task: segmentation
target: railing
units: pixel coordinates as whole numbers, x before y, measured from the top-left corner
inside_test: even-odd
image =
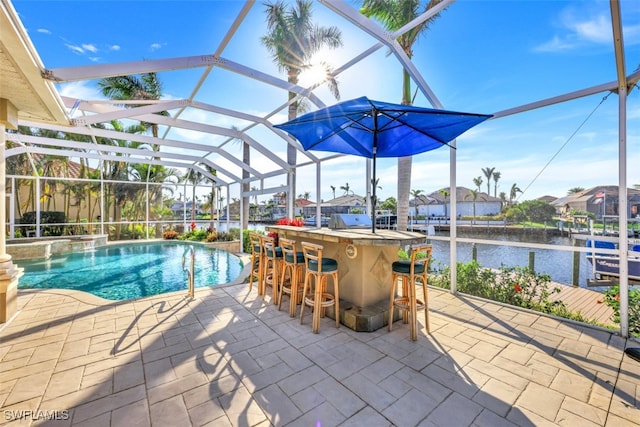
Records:
[[[195,256],[195,252],[194,247],[190,245],[186,248],[182,258],[182,265],[183,271],[187,272],[188,280],[188,298],[193,301],[194,297],[194,274]],[[190,260],[190,264],[189,269],[185,266],[188,253]]]

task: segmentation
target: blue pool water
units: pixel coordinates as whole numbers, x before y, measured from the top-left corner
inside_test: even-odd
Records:
[[[25,274],[20,278],[18,288],[23,289],[46,288],[81,290],[109,300],[123,300],[155,295],[173,291],[187,289],[187,274],[182,267],[182,257],[189,245],[177,243],[159,242],[155,243],[111,245],[84,252],[57,255],[45,260],[17,261],[18,266],[24,268]],[[227,283],[237,278],[243,269],[242,261],[236,256],[226,251],[193,244],[195,255],[195,287],[201,287]],[[191,264],[187,255],[186,267]]]

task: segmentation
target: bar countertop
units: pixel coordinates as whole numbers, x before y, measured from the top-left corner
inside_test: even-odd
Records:
[[[304,227],[277,225],[265,227],[267,231],[283,231],[290,237],[306,238],[328,242],[370,246],[402,246],[426,242],[426,235],[415,232],[378,229],[373,234],[370,228],[331,229],[327,228]]]

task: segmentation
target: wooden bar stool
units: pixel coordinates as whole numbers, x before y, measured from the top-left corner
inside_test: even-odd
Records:
[[[251,248],[251,263],[252,265],[249,280],[250,288],[249,290],[251,293],[254,277],[257,281],[257,286],[258,294],[261,295],[263,291],[263,286],[262,279],[263,279],[261,267],[262,267],[263,263],[261,263],[262,256],[262,252],[261,235],[254,233],[249,233],[249,240]]]
[[[296,242],[290,239],[280,238],[279,243],[283,253],[283,261],[280,279],[280,292],[278,298],[278,311],[281,307],[282,299],[283,294],[288,294],[290,299],[289,304],[289,313],[290,317],[294,317],[296,312],[296,307],[302,300],[302,295],[303,289],[302,285],[304,278],[303,272],[305,264],[304,261],[304,252],[296,250]]]
[[[265,262],[263,268],[264,291],[263,298],[266,293],[266,286],[272,286],[272,300],[274,304],[277,304],[278,294],[279,294],[280,272],[283,256],[282,249],[276,245],[275,238],[270,236],[264,235],[261,240],[262,242],[262,249]]]
[[[390,295],[388,330],[392,331],[394,308],[398,308],[402,313],[403,323],[410,323],[411,339],[417,341],[417,310],[424,310],[425,314],[425,321],[427,333],[430,332],[428,313],[428,296],[427,283],[428,269],[432,251],[432,246],[427,244],[420,244],[422,245],[413,246],[411,250],[410,260],[402,260],[393,262],[392,267],[392,285]],[[416,295],[416,281],[421,280],[424,297],[424,302],[418,299]],[[402,291],[400,295],[396,296],[398,279],[401,279],[402,287]]]
[[[313,333],[319,333],[320,318],[324,316],[325,308],[335,306],[335,310],[336,328],[340,325],[338,270],[338,262],[334,259],[323,257],[323,246],[305,242],[301,243],[304,255],[306,269],[302,300],[300,322],[303,323],[304,312],[305,304],[313,308],[313,316],[312,329]],[[332,277],[333,283],[334,293],[332,294],[327,291],[327,278]]]

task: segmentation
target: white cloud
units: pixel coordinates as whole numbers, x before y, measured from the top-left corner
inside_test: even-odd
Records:
[[[121,48],[121,46],[117,45],[111,45],[110,47],[109,45],[109,50],[114,51],[119,51]]]
[[[84,54],[85,52],[83,48],[79,46],[66,43],[65,45],[73,52],[77,54]]]
[[[52,34],[50,30],[43,28],[39,28],[36,30],[38,33],[45,34],[50,34],[48,35]]]
[[[149,48],[150,48],[151,51],[155,51],[161,48],[163,46],[159,43],[152,43]]]
[[[94,53],[98,51],[98,49],[95,45],[91,44],[82,44],[82,48],[86,51]]]

